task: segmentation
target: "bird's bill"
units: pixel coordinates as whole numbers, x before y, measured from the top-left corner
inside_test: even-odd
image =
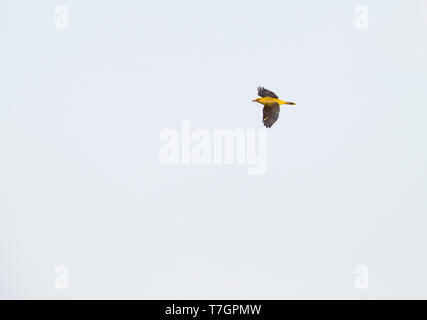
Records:
[[[285,104],[290,105],[295,105],[295,103],[291,102],[286,102],[285,100]]]
[[[255,100],[252,100],[252,102],[257,102],[257,99],[253,99]]]

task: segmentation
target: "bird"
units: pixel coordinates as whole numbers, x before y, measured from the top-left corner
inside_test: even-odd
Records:
[[[261,98],[254,99],[252,102],[257,102],[264,105],[263,112],[263,123],[267,128],[271,128],[274,123],[278,120],[279,116],[280,109],[280,105],[286,104],[289,105],[295,105],[295,103],[285,101],[278,99],[278,96],[273,92],[264,88],[259,86],[257,89],[258,90],[258,94]]]

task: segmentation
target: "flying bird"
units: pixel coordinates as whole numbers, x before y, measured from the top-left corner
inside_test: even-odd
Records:
[[[280,105],[286,104],[289,105],[295,105],[295,103],[291,102],[284,101],[279,99],[277,95],[271,91],[266,89],[263,87],[258,87],[258,94],[261,98],[254,99],[253,102],[257,102],[264,105],[263,112],[263,122],[266,127],[269,128],[276,122],[279,117]]]

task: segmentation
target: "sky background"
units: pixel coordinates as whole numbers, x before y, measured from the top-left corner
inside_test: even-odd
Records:
[[[423,0],[399,1],[247,1],[82,1],[2,1],[0,8],[0,298],[233,299],[322,299],[427,298],[427,168],[427,89],[427,2]],[[165,166],[159,160],[159,133],[166,128],[180,129],[182,120],[190,120],[193,128],[261,128],[261,106],[252,103],[258,84],[272,90],[284,100],[297,102],[296,107],[284,108],[268,136],[268,166],[265,176],[249,176],[245,166]],[[69,6],[70,30],[62,31],[54,28],[54,8],[58,3]],[[369,30],[354,29],[355,9],[360,3],[369,5]],[[69,267],[69,290],[57,290],[54,286],[56,264]],[[369,290],[355,290],[355,266],[366,265],[369,269]]]

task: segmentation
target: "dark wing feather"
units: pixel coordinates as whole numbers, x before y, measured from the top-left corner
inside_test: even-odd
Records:
[[[268,90],[263,87],[258,87],[258,95],[262,97],[270,97],[278,99],[278,96],[274,93],[272,91]]]
[[[271,103],[264,105],[263,112],[263,122],[266,127],[269,128],[276,122],[279,117],[280,107],[278,103]]]

